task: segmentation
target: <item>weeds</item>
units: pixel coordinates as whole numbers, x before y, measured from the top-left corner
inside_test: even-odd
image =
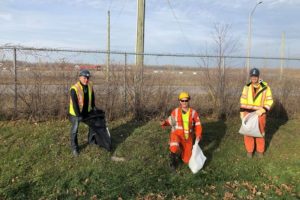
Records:
[[[203,169],[194,176],[186,165],[181,165],[175,174],[168,169],[168,143],[169,131],[161,129],[157,121],[139,122],[125,120],[113,122],[110,126],[113,143],[113,151],[110,153],[94,146],[86,145],[88,127],[80,125],[79,135],[80,155],[76,158],[72,157],[70,148],[69,133],[70,124],[66,121],[57,121],[29,124],[25,122],[0,122],[0,152],[2,156],[0,163],[0,199],[7,199],[162,199],[295,199],[299,198],[299,156],[297,152],[300,139],[297,133],[299,126],[296,120],[290,120],[283,123],[275,119],[269,120],[267,134],[273,134],[268,139],[269,146],[263,159],[256,158],[248,159],[245,155],[242,136],[237,133],[239,126],[238,120],[233,119],[226,122],[202,119],[204,134],[201,146],[208,159]],[[115,155],[125,157],[125,162],[115,162],[110,159]]]

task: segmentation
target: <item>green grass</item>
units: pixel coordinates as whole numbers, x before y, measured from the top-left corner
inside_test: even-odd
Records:
[[[81,148],[80,155],[76,158],[72,157],[70,149],[69,130],[71,124],[67,121],[55,121],[32,124],[24,122],[0,122],[0,199],[119,199],[172,199],[295,199],[300,198],[300,138],[299,131],[300,125],[296,119],[287,121],[269,120],[268,125],[267,151],[263,159],[256,158],[246,159],[242,136],[237,133],[240,121],[235,119],[226,122],[209,120],[203,120],[204,134],[201,146],[208,159],[203,169],[197,174],[192,174],[187,165],[181,165],[175,174],[168,169],[168,140],[169,130],[162,130],[157,121],[137,122],[126,120],[111,122],[110,127],[113,144],[113,152],[109,153],[95,146],[86,145],[87,137],[87,128],[84,124],[80,126],[79,141]],[[111,160],[112,155],[126,158],[125,162],[116,162]]]

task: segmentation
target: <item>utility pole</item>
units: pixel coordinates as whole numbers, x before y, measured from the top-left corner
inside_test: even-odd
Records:
[[[134,100],[135,104],[134,109],[134,114],[136,119],[140,119],[142,115],[141,111],[142,111],[141,101],[142,93],[143,78],[144,52],[144,37],[145,17],[145,1],[147,0],[137,0],[137,28],[136,49],[136,64],[135,68],[134,85]]]
[[[138,11],[137,16],[137,29],[136,48],[136,63],[137,67],[143,67],[144,61],[144,54],[143,56],[144,50],[144,36],[145,18],[145,1],[147,0],[137,0],[137,7]]]
[[[248,21],[248,40],[247,57],[247,61],[246,65],[247,69],[247,73],[249,73],[250,67],[250,59],[251,49],[251,45],[252,29],[252,17],[257,6],[262,3],[262,1],[258,1],[260,2],[257,2],[255,6],[254,6],[252,10],[249,14]],[[248,80],[248,75],[247,78]]]
[[[106,78],[108,83],[109,79],[109,75],[110,61],[110,11],[108,11],[107,26],[107,60],[106,73],[107,77]]]
[[[285,63],[285,32],[282,33],[281,48],[281,60],[280,75],[280,82],[282,79],[283,74],[283,70]]]

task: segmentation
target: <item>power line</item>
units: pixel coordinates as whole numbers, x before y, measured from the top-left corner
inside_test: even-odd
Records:
[[[124,2],[116,17],[111,24],[113,25],[120,17],[123,13],[124,9],[126,6],[128,2],[128,0],[124,0],[126,1],[122,1]]]
[[[187,38],[186,34],[184,32],[180,22],[179,21],[179,20],[169,0],[167,0],[167,2],[175,19],[175,21],[176,21],[183,36],[187,45],[191,52],[194,52],[192,48],[192,45],[190,44],[188,39]],[[199,64],[197,60],[194,61],[198,64]]]

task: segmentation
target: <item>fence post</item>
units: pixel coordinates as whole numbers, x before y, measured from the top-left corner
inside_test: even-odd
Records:
[[[126,75],[127,61],[127,53],[125,53],[124,56],[125,61],[124,68],[124,84],[123,82],[124,86],[124,105],[123,107],[124,117],[127,111],[127,98],[126,100],[127,94],[127,85],[126,87],[127,83]]]
[[[17,116],[17,109],[18,111],[17,104],[18,93],[17,90],[17,57],[16,48],[13,48],[13,59],[14,75],[14,113],[13,117],[16,118]]]

